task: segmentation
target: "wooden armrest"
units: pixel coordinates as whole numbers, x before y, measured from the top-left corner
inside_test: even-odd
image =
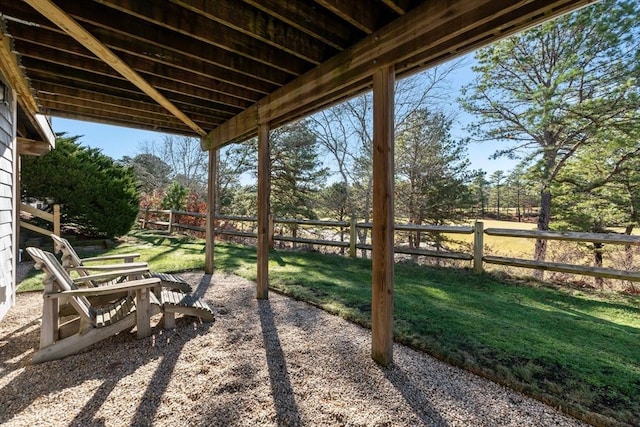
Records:
[[[113,260],[133,258],[139,258],[141,254],[135,253],[132,253],[128,254],[118,254],[92,257],[81,259],[81,262],[92,262],[109,260]]]
[[[135,263],[116,264],[92,265],[84,265],[76,267],[69,267],[66,269],[75,271],[96,270],[94,271],[103,270],[101,271],[115,270],[126,271],[132,269],[148,269],[147,263],[141,262]]]
[[[73,283],[84,282],[89,282],[93,280],[106,280],[124,276],[139,275],[143,274],[148,273],[148,268],[137,268],[139,269],[120,270],[116,270],[108,272],[95,274],[91,275],[78,277],[73,279]]]
[[[148,278],[144,279],[136,280],[97,287],[63,291],[58,293],[50,293],[44,294],[45,298],[56,298],[74,296],[92,296],[105,295],[122,292],[155,287],[159,285],[160,280],[156,278]]]

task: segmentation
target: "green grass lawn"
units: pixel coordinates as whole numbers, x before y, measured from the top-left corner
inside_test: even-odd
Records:
[[[640,300],[636,297],[565,289],[532,282],[504,281],[490,274],[474,275],[470,270],[419,266],[411,263],[396,264],[394,333],[396,340],[428,352],[440,358],[518,389],[593,422],[607,422],[605,417],[634,425],[640,417]],[[283,293],[312,303],[352,321],[368,326],[370,322],[371,262],[366,260],[313,253],[273,251],[270,257],[270,287]],[[203,241],[138,232],[107,253],[139,252],[155,271],[174,271],[204,268],[204,248]],[[217,269],[255,280],[256,248],[229,244],[217,244],[215,255]],[[24,281],[20,290],[39,288],[41,278],[35,276]]]

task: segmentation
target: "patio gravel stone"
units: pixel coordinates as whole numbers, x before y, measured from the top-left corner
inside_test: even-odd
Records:
[[[0,323],[0,424],[6,426],[121,425],[323,426],[580,426],[584,424],[538,401],[401,345],[394,345],[394,364],[387,368],[380,367],[370,358],[370,331],[302,302],[271,292],[269,300],[255,300],[255,284],[237,276],[194,272],[181,275],[194,286],[196,294],[205,298],[216,314],[215,323],[201,323],[191,318],[178,318],[176,330],[166,330],[154,325],[152,336],[138,341],[133,333],[122,333],[65,359],[37,365],[27,364],[38,344],[42,297],[41,293],[18,294],[15,306]]]

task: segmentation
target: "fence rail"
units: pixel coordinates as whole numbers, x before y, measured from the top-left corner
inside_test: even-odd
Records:
[[[518,230],[499,228],[485,228],[483,222],[477,222],[474,226],[455,226],[395,224],[395,232],[422,232],[440,234],[473,234],[472,253],[427,249],[416,247],[396,247],[394,253],[457,260],[470,261],[476,274],[484,271],[484,264],[501,265],[574,274],[633,281],[640,281],[640,272],[572,264],[567,264],[516,258],[493,256],[484,254],[484,235],[505,237],[583,242],[632,246],[640,246],[640,237],[621,234],[566,232],[544,232],[533,230]],[[354,217],[349,221],[331,221],[290,219],[269,217],[271,245],[276,241],[317,246],[329,246],[343,249],[348,248],[350,257],[356,257],[358,250],[372,250],[371,244],[358,242],[358,230],[371,229],[373,224],[366,222],[357,222]],[[179,228],[205,232],[205,227],[175,222],[176,214],[198,218],[205,218],[207,214],[167,210],[142,210],[140,221],[144,229],[150,224],[166,228],[170,231]],[[334,240],[323,238],[316,239],[300,237],[296,233],[305,226],[339,229],[344,240]],[[257,238],[256,231],[249,231],[219,228],[215,230],[216,234],[250,238]],[[257,217],[251,217],[220,215],[214,219],[247,223],[256,223]],[[280,234],[275,233],[275,224],[288,225],[292,232],[291,236],[283,235],[280,227]],[[167,220],[156,219],[158,215],[167,216]],[[152,214],[155,218],[149,219]]]
[[[27,213],[33,216],[44,220],[48,222],[52,223],[52,230],[43,228],[22,220],[19,223],[20,227],[47,236],[54,234],[60,235],[61,224],[60,219],[61,209],[59,204],[53,205],[53,214],[22,203],[20,205],[20,211]]]

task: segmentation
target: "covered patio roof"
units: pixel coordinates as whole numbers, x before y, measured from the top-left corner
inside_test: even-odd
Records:
[[[586,5],[594,0],[218,0],[139,1],[135,0],[27,0],[2,2],[0,9],[3,37],[3,56],[11,57],[21,105],[30,112],[201,137],[202,148],[211,151],[209,167],[209,200],[214,200],[215,150],[223,145],[258,136],[258,239],[257,298],[268,298],[269,130],[372,88],[374,93],[373,182],[373,213],[372,356],[383,365],[392,361],[393,275],[393,91],[395,79],[451,59],[549,19]],[[213,270],[213,220],[208,221],[206,270]]]
[[[370,88],[372,71],[392,64],[398,77],[447,60],[557,15],[587,4],[589,0],[530,0],[526,1],[466,0],[284,0],[216,0],[179,0],[165,1],[103,0],[77,2],[73,0],[4,1],[0,7],[4,32],[11,39],[11,47],[29,84],[34,103],[43,114],[195,136],[208,136],[203,145],[207,148],[257,135],[257,121],[267,121],[274,127]]]

